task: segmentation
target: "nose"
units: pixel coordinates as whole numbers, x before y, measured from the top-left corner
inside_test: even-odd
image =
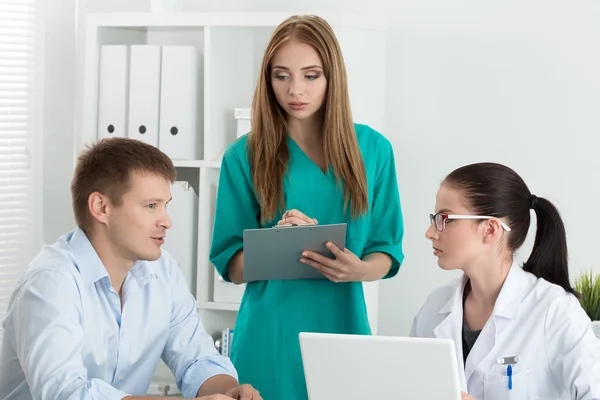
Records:
[[[160,225],[165,227],[165,229],[170,229],[172,226],[172,222],[167,211],[165,210],[164,216],[161,222],[160,221]]]
[[[303,95],[304,91],[304,86],[301,81],[301,79],[290,79],[289,90],[289,95],[292,97],[300,96]]]
[[[425,233],[425,237],[430,240],[432,241],[440,239],[439,238],[439,233],[436,228],[435,225],[435,223],[432,223],[428,228]]]

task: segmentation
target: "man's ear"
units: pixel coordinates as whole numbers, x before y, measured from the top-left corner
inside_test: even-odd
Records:
[[[110,207],[110,203],[108,197],[101,193],[97,192],[93,192],[88,198],[88,208],[92,217],[101,223],[106,224],[107,220],[108,208]]]

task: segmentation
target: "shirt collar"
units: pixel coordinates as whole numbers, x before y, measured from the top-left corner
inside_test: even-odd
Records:
[[[526,293],[528,288],[530,285],[526,276],[526,272],[514,261],[502,287],[495,304],[494,313],[495,315],[511,319],[515,317],[518,313],[524,293]]]
[[[83,279],[86,286],[92,285],[97,281],[105,277],[109,277],[107,271],[84,231],[79,227],[74,230],[73,234],[69,240],[69,244],[71,248],[75,261],[75,263]]]
[[[513,263],[503,284],[495,304],[494,310],[494,314],[500,316],[508,318],[512,318],[517,314],[523,290],[527,285],[526,279],[524,279],[526,273],[523,270],[514,259]],[[440,310],[439,314],[446,314],[463,308],[463,297],[465,288],[468,278],[466,274],[463,274],[460,283],[460,287],[453,294]]]
[[[148,261],[138,261],[130,271],[131,274],[135,279],[140,287],[146,284],[152,278],[157,278],[154,267],[154,262]]]
[[[76,266],[79,271],[86,286],[92,285],[99,280],[105,277],[109,279],[108,273],[105,267],[84,231],[78,227],[74,231],[69,241],[70,246],[74,257]],[[143,261],[138,261],[130,271],[131,275],[133,276],[140,286],[142,286],[149,281],[152,276],[157,277],[151,262]]]

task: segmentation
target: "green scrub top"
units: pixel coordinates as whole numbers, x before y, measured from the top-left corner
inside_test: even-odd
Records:
[[[238,372],[240,383],[249,383],[259,390],[264,400],[307,400],[307,392],[298,338],[300,332],[314,332],[356,334],[371,334],[361,282],[337,283],[324,279],[312,280],[262,281],[247,283],[235,326],[231,351],[231,358]],[[369,205],[368,212],[357,219],[351,219],[349,208],[345,213],[343,190],[337,185],[332,166],[324,173],[291,138],[287,139],[290,155],[287,175],[284,182],[285,209],[297,209],[322,224],[347,223],[346,247],[359,257],[375,252],[382,252],[391,256],[393,264],[385,278],[395,277],[403,260],[402,242],[404,230],[392,145],[384,136],[366,125],[355,124],[356,135],[366,169]],[[228,147],[222,160],[217,195],[210,259],[222,277],[228,282],[227,263],[243,245],[243,229],[271,227],[281,219],[282,209],[273,221],[260,225],[260,207],[253,186],[247,150],[247,136],[243,136]]]

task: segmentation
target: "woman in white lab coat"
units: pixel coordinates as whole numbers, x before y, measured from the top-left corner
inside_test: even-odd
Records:
[[[411,336],[453,338],[456,348],[463,399],[491,400],[510,399],[600,399],[600,340],[594,336],[589,319],[581,307],[569,280],[565,231],[559,212],[548,200],[533,195],[519,175],[508,167],[492,163],[480,163],[459,168],[446,177],[437,193],[435,211],[430,217],[431,224],[425,235],[431,242],[440,267],[446,270],[461,270],[465,273],[459,278],[441,287],[429,295],[414,321]],[[525,241],[530,225],[530,212],[533,208],[537,218],[537,229],[533,251],[522,267],[514,262],[514,254]]]

